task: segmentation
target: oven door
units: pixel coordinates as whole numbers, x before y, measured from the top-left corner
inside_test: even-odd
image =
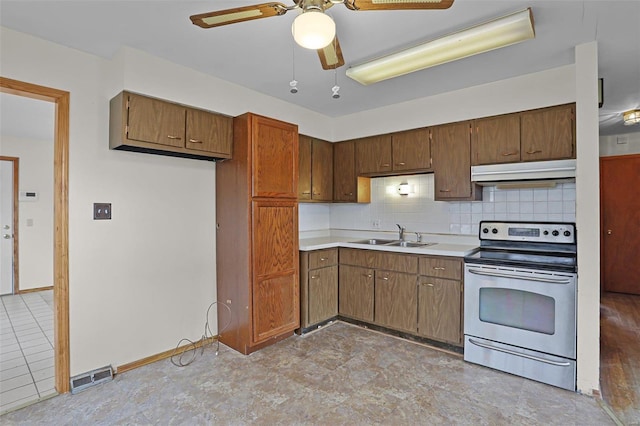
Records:
[[[576,274],[520,268],[509,268],[483,265],[465,264],[464,317],[464,334],[519,347],[576,360]]]

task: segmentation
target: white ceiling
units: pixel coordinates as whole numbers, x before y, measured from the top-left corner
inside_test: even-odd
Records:
[[[210,29],[202,29],[191,24],[188,17],[193,14],[260,3],[266,0],[170,1],[147,0],[121,1],[87,0],[48,0],[42,1],[0,0],[0,24],[5,27],[27,33],[109,59],[122,46],[128,46],[327,115],[334,117],[574,63],[574,45],[598,40],[599,76],[604,79],[604,107],[600,109],[600,135],[640,132],[640,125],[626,126],[621,125],[621,112],[640,107],[640,1],[628,1],[456,0],[450,9],[426,11],[372,11],[354,12],[339,4],[326,11],[334,18],[346,65],[335,72],[322,70],[316,53],[294,45],[289,27],[297,12]],[[462,29],[531,6],[535,21],[536,38],[519,44],[364,87],[345,76],[346,69],[363,61]],[[294,63],[299,92],[294,95],[288,92]],[[340,88],[340,99],[331,98],[335,77]],[[292,4],[294,0],[282,0],[286,4]]]

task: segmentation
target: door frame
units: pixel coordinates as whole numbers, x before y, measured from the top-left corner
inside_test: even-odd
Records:
[[[55,103],[54,156],[54,280],[53,286],[54,292],[54,340],[55,388],[60,393],[67,393],[70,389],[69,300],[68,224],[68,178],[69,156],[69,116],[70,92],[11,79],[0,76],[0,91],[6,93]]]
[[[12,294],[19,294],[19,243],[18,239],[19,211],[18,197],[19,193],[19,157],[0,156],[0,161],[9,161],[13,163],[13,183],[12,181],[13,189],[12,205],[13,215],[12,225],[13,241],[12,247],[13,253],[13,277]]]

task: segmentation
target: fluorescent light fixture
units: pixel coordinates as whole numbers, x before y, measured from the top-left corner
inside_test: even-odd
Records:
[[[402,183],[398,186],[397,190],[399,195],[408,195],[414,193],[413,185],[407,184],[409,183]]]
[[[305,48],[314,50],[324,48],[332,42],[336,33],[335,23],[332,18],[325,14],[322,10],[313,8],[306,10],[295,18],[292,27],[292,33],[296,43]]]
[[[535,37],[533,18],[531,8],[526,9],[434,40],[350,68],[346,71],[346,75],[364,85],[370,84],[449,62],[510,45]]]
[[[631,125],[635,124],[640,123],[640,110],[631,110],[623,113],[624,126],[625,125]]]

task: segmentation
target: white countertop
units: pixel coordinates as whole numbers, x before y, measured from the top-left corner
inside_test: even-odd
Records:
[[[344,247],[402,253],[444,256],[463,257],[477,251],[479,246],[470,242],[462,241],[456,241],[455,237],[451,238],[452,242],[446,242],[446,236],[440,235],[437,239],[442,241],[437,242],[432,240],[426,233],[423,238],[423,242],[436,242],[436,244],[424,247],[402,247],[379,245],[358,244],[353,242],[369,238],[382,238],[382,237],[369,234],[361,234],[361,236],[347,236],[343,235],[339,236],[333,235],[308,237],[304,236],[299,239],[299,251],[308,251],[339,247]],[[397,239],[393,237],[392,237],[389,239]]]

